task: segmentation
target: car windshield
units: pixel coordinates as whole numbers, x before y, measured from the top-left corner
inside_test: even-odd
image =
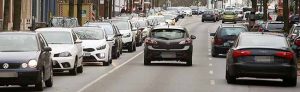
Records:
[[[113,28],[111,24],[98,24],[94,23],[96,24],[92,23],[87,23],[89,24],[85,24],[84,26],[91,27],[91,26],[96,27],[101,27],[105,29],[105,33],[108,35],[113,35],[114,33],[114,32]]]
[[[95,29],[75,29],[74,31],[78,36],[81,40],[100,40],[104,39],[104,35],[103,30]]]
[[[73,44],[72,38],[70,33],[69,32],[59,31],[43,31],[41,32],[44,37],[49,44]]]
[[[1,44],[0,45],[0,52],[21,52],[34,51],[38,51],[39,49],[37,42],[36,36],[34,35],[15,34],[1,34],[0,37],[0,43],[3,43]]]
[[[249,35],[241,37],[241,39],[239,41],[239,46],[255,47],[257,46],[268,47],[274,47],[283,48],[288,47],[286,39],[284,37],[269,35]]]
[[[221,37],[231,35],[235,35],[236,36],[240,34],[241,32],[245,32],[247,30],[244,28],[237,28],[239,27],[233,28],[228,27],[226,28],[222,28],[220,34]]]
[[[119,29],[120,30],[130,30],[129,23],[126,21],[112,21],[112,23],[116,25]]]
[[[51,25],[54,27],[63,27],[64,23],[64,19],[62,18],[53,18],[51,21]]]
[[[181,39],[185,37],[186,36],[186,32],[184,30],[174,29],[156,29],[155,31],[154,29],[151,33],[151,37],[159,39],[170,40]]]

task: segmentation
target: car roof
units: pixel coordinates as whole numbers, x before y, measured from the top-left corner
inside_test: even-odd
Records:
[[[285,37],[284,34],[280,33],[268,32],[241,32],[240,36],[242,37],[245,36],[249,35],[256,36],[267,35],[277,37]]]
[[[16,31],[12,32],[0,32],[1,36],[3,34],[18,34],[31,35],[36,35],[37,33],[36,32],[28,31]]]
[[[154,31],[156,29],[177,29],[184,30],[185,28],[181,26],[171,26],[165,25],[163,26],[156,26],[154,29],[153,27]]]
[[[50,27],[46,28],[41,28],[34,30],[37,31],[59,31],[72,32],[72,28],[56,27]]]

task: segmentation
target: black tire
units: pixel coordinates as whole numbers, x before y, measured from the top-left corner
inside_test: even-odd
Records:
[[[23,88],[27,88],[28,86],[28,84],[21,84],[20,86]]]
[[[283,79],[283,82],[285,86],[289,86],[294,87],[297,85],[297,77],[293,77],[291,78],[287,78]]]
[[[144,65],[150,65],[151,64],[151,60],[150,60],[146,58],[144,58]]]
[[[69,73],[72,75],[76,76],[78,73],[77,68],[77,64],[78,60],[77,57],[76,57],[73,69],[69,70]]]
[[[223,20],[222,23],[225,23]]]
[[[136,45],[133,46],[133,51],[136,51]]]
[[[219,55],[219,53],[214,49],[212,49],[211,52],[212,57],[218,57]]]
[[[204,22],[204,20],[201,21]]]
[[[136,45],[133,43],[132,42],[130,46],[127,46],[127,48],[129,52],[133,52],[134,51],[133,47]]]
[[[81,66],[77,68],[77,72],[79,73],[83,73],[83,65],[81,65]]]
[[[192,57],[190,57],[186,62],[186,66],[192,66]]]
[[[109,66],[109,62],[103,62],[103,66]]]
[[[53,69],[51,67],[50,72],[50,78],[47,80],[45,82],[46,87],[52,87],[53,85]]]
[[[40,78],[39,83],[38,81],[35,85],[35,90],[39,91],[43,91],[44,79],[43,81],[44,77],[44,74],[42,70],[40,73]]]
[[[226,79],[228,84],[232,84],[236,83],[236,77],[230,75],[228,71],[226,69]]]
[[[118,56],[119,52],[118,53],[117,49],[115,49],[112,54],[112,58],[115,59],[116,59],[120,56]]]

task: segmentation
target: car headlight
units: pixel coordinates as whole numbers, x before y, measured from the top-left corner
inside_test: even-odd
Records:
[[[70,52],[61,52],[63,53],[59,53],[59,57],[67,57],[72,56]]]
[[[104,46],[100,46],[95,49],[100,50],[107,48],[106,47],[106,45],[102,45]]]
[[[36,68],[38,63],[36,60],[31,60],[28,62],[28,66],[31,68]],[[23,68],[23,65],[22,66]]]
[[[105,58],[105,53],[100,53],[96,54],[98,58],[102,59]]]
[[[129,33],[122,36],[125,38],[130,37],[132,35]]]
[[[28,64],[26,63],[22,63],[21,66],[23,68],[27,68],[28,66]]]

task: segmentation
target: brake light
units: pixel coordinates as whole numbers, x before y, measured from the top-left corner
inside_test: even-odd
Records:
[[[216,37],[214,40],[214,44],[217,45],[222,45],[223,44],[223,40],[219,38]]]
[[[289,60],[292,60],[294,56],[292,55],[294,55],[293,52],[288,52],[280,51],[282,52],[277,52],[275,55],[279,57],[285,58]]]
[[[261,28],[260,27],[258,31],[260,32],[263,32],[263,29]]]
[[[300,46],[300,39],[296,39],[294,42],[295,45]]]
[[[234,51],[233,52],[233,57],[236,58],[244,56],[249,56],[253,53],[251,51],[245,50],[236,50]]]
[[[158,43],[156,41],[149,38],[146,38],[145,40],[145,44],[150,45],[154,45]]]
[[[180,42],[178,43],[182,45],[187,45],[192,44],[192,40],[189,38],[187,38],[187,39]]]

